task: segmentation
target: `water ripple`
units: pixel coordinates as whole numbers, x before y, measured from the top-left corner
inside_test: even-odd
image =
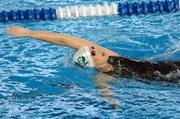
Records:
[[[48,31],[68,34],[87,39],[110,49],[111,49],[124,56],[138,59],[159,60],[180,60],[180,31],[180,12],[171,14],[163,13],[135,16],[119,16],[93,17],[74,19],[68,19],[49,21],[12,23],[2,24],[1,23],[0,32],[1,37],[0,42],[0,118],[90,118],[111,118],[115,119],[124,118],[169,118],[178,119],[180,116],[180,103],[179,99],[180,91],[178,87],[174,86],[169,86],[161,84],[140,82],[133,79],[121,79],[109,84],[111,89],[114,93],[114,97],[120,101],[120,110],[114,110],[110,102],[102,97],[99,89],[95,83],[94,70],[87,70],[85,71],[73,66],[72,57],[75,51],[66,47],[61,47],[39,41],[34,39],[26,38],[17,38],[6,35],[4,31],[8,26],[17,25],[36,30],[44,30]],[[24,9],[29,8],[54,7],[77,4],[92,4],[101,3],[105,1],[88,1],[80,0],[76,1],[72,0],[68,1],[48,0],[43,1],[27,0],[12,0],[10,1],[0,0],[0,9],[1,11],[7,8],[7,10],[20,8]]]

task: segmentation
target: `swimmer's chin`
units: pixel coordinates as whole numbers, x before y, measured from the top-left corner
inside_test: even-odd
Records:
[[[101,72],[106,73],[113,70],[113,66],[110,64],[106,63],[100,66],[96,66],[97,69]]]

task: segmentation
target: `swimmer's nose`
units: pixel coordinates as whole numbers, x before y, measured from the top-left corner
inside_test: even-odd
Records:
[[[102,52],[102,56],[105,56],[105,54],[106,53]]]

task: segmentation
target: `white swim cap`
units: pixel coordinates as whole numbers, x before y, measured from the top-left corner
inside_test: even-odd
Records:
[[[82,68],[87,67],[94,67],[94,63],[92,57],[91,58],[90,48],[88,46],[84,46],[82,47],[77,51],[73,57],[73,61],[74,61],[76,66],[78,66]]]

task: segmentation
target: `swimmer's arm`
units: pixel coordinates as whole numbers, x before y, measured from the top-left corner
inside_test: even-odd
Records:
[[[68,35],[64,34],[50,32],[42,31],[30,31],[30,33],[28,37],[29,37],[41,40],[47,42],[57,45],[60,45],[70,47],[75,49],[79,49],[81,47],[85,45],[87,46],[91,45],[95,45],[89,41],[83,39]]]
[[[112,103],[113,107],[117,109],[117,107],[118,109],[120,105],[118,100],[114,99],[113,98],[113,93],[114,92],[110,91],[108,83],[109,81],[113,81],[114,79],[111,77],[107,75],[102,73],[98,73],[97,75],[96,73],[96,83],[97,85],[100,89],[102,96],[106,98],[106,99]]]
[[[98,48],[106,52],[107,53],[112,54],[116,54],[117,56],[117,54],[110,50],[106,48],[100,46],[90,41],[80,38],[68,35],[56,33],[49,32],[43,31],[35,31],[15,26],[17,27],[12,27],[6,30],[8,31],[5,31],[9,34],[13,35],[17,37],[28,37],[36,39],[47,42],[57,45],[60,45],[70,47],[76,49],[78,49],[82,47],[83,46],[93,46]]]

